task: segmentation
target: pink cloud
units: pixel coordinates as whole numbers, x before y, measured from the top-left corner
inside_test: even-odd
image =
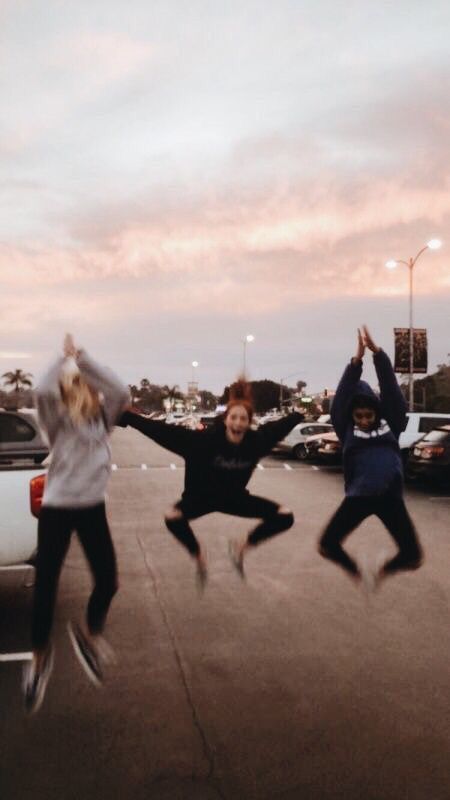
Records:
[[[54,246],[37,242],[25,248],[6,244],[0,247],[0,266],[3,285],[11,289],[34,285],[45,295],[45,287],[66,297],[64,314],[75,306],[80,313],[90,307],[89,285],[104,280],[104,298],[95,300],[98,315],[122,316],[131,309],[148,308],[148,296],[161,313],[183,311],[200,314],[216,309],[234,314],[253,312],[262,314],[299,305],[309,300],[333,297],[385,297],[407,294],[407,276],[399,268],[395,274],[383,268],[388,257],[406,258],[414,254],[432,235],[442,236],[450,221],[450,194],[443,188],[435,191],[405,186],[401,179],[348,182],[346,186],[336,183],[302,182],[294,191],[235,194],[233,198],[200,196],[187,207],[140,210],[133,219],[133,207],[103,211],[107,222],[96,227],[96,215],[89,210],[89,222],[77,225],[77,244]],[[429,294],[450,290],[450,279],[445,248],[440,253],[426,254],[417,271],[416,294]],[[108,296],[108,286],[115,281],[127,282],[126,294]]]

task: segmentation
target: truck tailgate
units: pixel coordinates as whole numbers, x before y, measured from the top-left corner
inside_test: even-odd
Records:
[[[41,466],[37,467],[11,465],[0,465],[0,492],[1,502],[0,525],[0,566],[22,563],[31,557],[37,545],[37,521],[32,515],[30,509],[29,484],[30,479],[46,471]]]

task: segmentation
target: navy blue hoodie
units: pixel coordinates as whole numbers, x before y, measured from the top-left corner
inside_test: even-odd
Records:
[[[331,420],[343,447],[343,461],[346,496],[377,496],[388,494],[400,496],[403,489],[403,466],[398,441],[400,434],[406,426],[406,403],[399,386],[389,358],[381,349],[373,357],[380,388],[380,398],[376,395],[368,384],[360,379],[362,371],[362,362],[351,362],[346,368],[338,385],[331,411]],[[364,432],[356,427],[352,418],[352,403],[356,395],[368,398],[368,404],[377,411],[377,423],[374,430]]]

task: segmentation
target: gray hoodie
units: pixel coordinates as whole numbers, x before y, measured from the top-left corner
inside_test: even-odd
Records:
[[[78,355],[77,364],[81,374],[88,384],[103,395],[103,412],[101,416],[77,425],[71,419],[61,399],[59,377],[66,360],[63,356],[56,361],[42,379],[36,391],[39,421],[47,435],[51,451],[51,463],[48,471],[42,505],[63,508],[86,508],[104,502],[106,487],[111,468],[111,453],[109,443],[109,435],[129,398],[128,390],[110,369],[99,365],[82,350]]]

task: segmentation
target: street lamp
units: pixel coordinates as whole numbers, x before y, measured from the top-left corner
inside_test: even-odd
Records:
[[[413,350],[414,346],[413,327],[413,269],[418,259],[427,249],[436,250],[440,248],[442,243],[437,239],[431,239],[417,254],[414,258],[411,258],[407,261],[400,259],[392,259],[386,262],[385,266],[389,269],[395,269],[398,264],[405,264],[409,270],[409,410],[411,413],[414,409],[414,392],[413,388],[414,374],[414,354]]]
[[[245,379],[246,375],[246,351],[247,343],[253,342],[255,338],[252,334],[249,334],[244,338],[243,343],[243,376]]]
[[[196,382],[195,381],[195,369],[199,366],[199,362],[194,360],[194,361],[191,362],[192,370],[192,383]]]

